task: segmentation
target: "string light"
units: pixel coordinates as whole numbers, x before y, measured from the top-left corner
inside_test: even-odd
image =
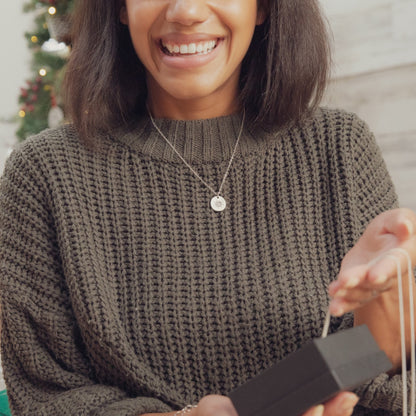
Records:
[[[51,6],[53,7],[51,7],[48,9],[48,13],[51,15],[55,15],[57,11],[55,7]]]
[[[18,114],[20,116],[18,117],[24,118],[26,116],[26,112],[24,110],[20,110]]]
[[[34,35],[31,37],[32,44],[33,43],[38,43],[38,37]]]
[[[47,75],[47,72],[45,68],[41,68],[39,71],[39,75],[43,77]]]

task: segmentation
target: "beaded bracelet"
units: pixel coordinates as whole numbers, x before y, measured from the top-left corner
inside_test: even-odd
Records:
[[[193,409],[197,407],[197,405],[187,405],[182,409],[178,411],[173,415],[176,416],[183,416],[188,415],[191,411]]]

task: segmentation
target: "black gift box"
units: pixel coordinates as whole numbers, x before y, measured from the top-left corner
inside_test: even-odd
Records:
[[[379,347],[366,326],[362,325],[330,335],[326,338],[314,339],[298,350],[230,393],[230,397],[237,411],[239,416],[298,416],[313,406],[324,402],[332,397],[338,392],[344,390],[351,390],[380,374],[389,370],[392,366],[386,355]]]

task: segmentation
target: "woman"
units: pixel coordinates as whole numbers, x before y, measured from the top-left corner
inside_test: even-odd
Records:
[[[2,355],[10,402],[14,415],[137,415],[175,412],[197,416],[237,415],[227,393],[320,334],[331,294],[331,332],[366,322],[395,367],[390,374],[382,374],[358,390],[356,415],[399,414],[401,406],[400,349],[398,345],[396,269],[392,258],[370,262],[394,247],[404,248],[416,260],[415,214],[398,208],[394,189],[374,140],[366,125],[351,113],[317,108],[327,76],[328,50],[324,24],[315,0],[227,0],[129,0],[108,2],[105,7],[97,0],[79,3],[75,14],[74,45],[66,79],[67,103],[74,124],[44,132],[22,145],[9,159],[1,184]],[[357,396],[344,392],[325,404],[310,409],[306,415],[351,415]],[[408,263],[399,256],[404,272]]]

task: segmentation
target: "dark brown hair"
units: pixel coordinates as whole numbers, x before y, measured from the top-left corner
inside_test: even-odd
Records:
[[[270,125],[282,126],[297,121],[314,110],[321,100],[327,82],[330,64],[330,52],[326,22],[323,17],[317,0],[263,0],[267,16],[263,24],[256,28],[251,45],[243,62],[240,80],[240,98],[252,123],[265,126]],[[122,0],[111,0],[104,7],[101,0],[79,0],[73,18],[73,48],[67,68],[64,86],[65,108],[82,138],[93,137],[97,131],[108,131],[130,121],[145,111],[145,102],[147,94],[145,71],[134,50],[127,27],[119,21]]]

